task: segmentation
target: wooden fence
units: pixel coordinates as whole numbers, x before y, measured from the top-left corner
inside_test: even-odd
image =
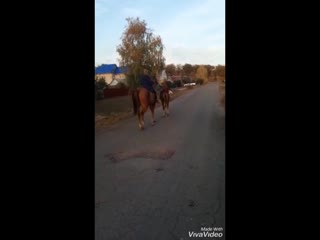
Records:
[[[104,98],[112,98],[120,96],[128,96],[129,92],[129,89],[127,88],[108,88],[110,89],[105,89],[104,92]]]

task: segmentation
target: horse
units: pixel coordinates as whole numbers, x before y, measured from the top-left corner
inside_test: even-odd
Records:
[[[134,115],[138,115],[139,127],[142,130],[144,130],[144,115],[147,111],[149,107],[150,107],[152,119],[152,126],[154,126],[155,125],[154,112],[156,104],[155,98],[154,94],[150,92],[146,89],[142,87],[140,87],[132,91],[132,99],[133,103]]]
[[[162,86],[162,90],[160,92],[160,99],[162,104],[163,112],[164,110],[163,116],[166,117],[164,116],[169,116],[169,105],[170,99],[169,90],[170,90],[167,83],[166,83]]]

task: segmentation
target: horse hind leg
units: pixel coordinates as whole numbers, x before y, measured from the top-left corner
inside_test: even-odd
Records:
[[[143,130],[143,126],[141,120],[141,113],[139,108],[138,116],[139,126],[140,130]]]
[[[165,111],[165,116],[169,116],[169,113],[167,105]]]
[[[139,126],[140,130],[144,130],[144,126],[141,122],[139,118]]]
[[[144,130],[144,113],[141,105],[138,113],[139,122],[139,126],[140,130]]]
[[[154,105],[150,106],[150,107],[152,119],[152,124],[151,122],[152,126],[154,126],[156,121],[155,120],[154,115],[155,105]]]
[[[166,115],[166,109],[165,100],[162,100],[163,116],[164,118]]]
[[[144,119],[144,115],[147,110],[147,107],[142,107],[141,105],[140,114],[140,125],[141,123],[140,129],[143,130],[144,130],[145,124]]]
[[[165,103],[166,107],[165,105],[166,110],[165,113],[166,111],[166,116],[169,116],[169,97],[167,94]]]
[[[164,114],[165,117],[167,117],[167,107],[165,107]]]

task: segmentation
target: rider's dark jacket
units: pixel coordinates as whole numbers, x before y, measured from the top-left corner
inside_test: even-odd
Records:
[[[140,78],[140,82],[141,86],[145,88],[149,91],[155,94],[156,94],[156,93],[153,87],[154,82],[151,79],[148,75],[141,75]]]

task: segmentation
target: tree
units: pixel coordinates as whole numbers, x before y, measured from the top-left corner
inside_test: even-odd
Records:
[[[163,49],[164,47],[160,36],[155,36],[151,29],[147,28],[147,24],[144,20],[142,21],[138,18],[126,18],[128,25],[127,25],[122,35],[121,40],[121,44],[117,48],[117,52],[119,53],[120,57],[119,61],[121,66],[125,66],[128,67],[127,79],[130,87],[133,88],[137,87],[139,85],[138,76],[142,71],[144,69],[149,70],[151,74],[158,74],[160,70],[164,69],[165,63],[165,59],[163,56]]]
[[[180,76],[183,74],[183,68],[181,64],[178,64],[176,67],[176,74]]]
[[[221,65],[219,65],[215,68],[216,74],[216,75],[220,77],[225,78],[225,66]]]
[[[205,83],[206,82],[208,81],[208,72],[206,67],[202,65],[198,67],[196,74],[197,79],[203,79]]]
[[[96,79],[96,86],[97,90],[103,90],[106,86],[107,88],[107,85],[104,78],[102,77],[98,78],[100,79]]]
[[[174,64],[170,64],[166,66],[166,70],[167,74],[173,76],[171,75],[175,75],[176,71],[176,66]]]
[[[95,94],[96,100],[100,100],[104,98],[104,96],[103,91],[106,86],[107,88],[107,85],[104,78],[103,77],[97,78],[96,76],[95,83]]]
[[[183,69],[184,73],[188,76],[190,76],[191,71],[192,73],[193,68],[191,64],[185,64],[183,67]]]
[[[203,66],[207,67],[206,68],[208,73],[208,78],[211,77],[212,72],[213,68],[211,65],[208,64]]]

